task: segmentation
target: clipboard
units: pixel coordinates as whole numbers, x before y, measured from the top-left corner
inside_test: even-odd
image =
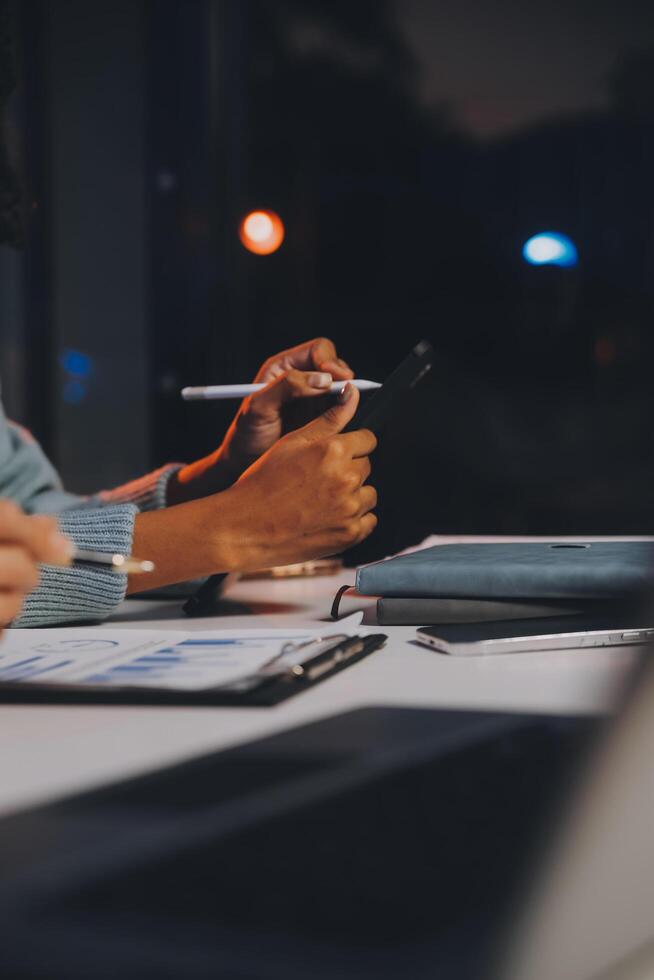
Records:
[[[75,684],[54,684],[27,682],[0,682],[0,704],[39,704],[163,706],[232,707],[272,707],[319,684],[365,658],[385,643],[388,635],[378,633],[355,637],[360,641],[357,649],[342,658],[338,657],[340,643],[329,649],[331,660],[317,676],[274,675],[261,681],[252,691],[230,690],[226,687],[195,690],[183,690],[129,687],[110,687]]]

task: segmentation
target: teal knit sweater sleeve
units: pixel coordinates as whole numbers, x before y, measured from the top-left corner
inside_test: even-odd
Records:
[[[66,492],[56,471],[29,432],[7,421],[0,405],[0,496],[14,500],[28,513],[49,513],[57,516],[61,529],[81,548],[109,552],[131,553],[135,517],[140,510],[150,510],[165,506],[167,482],[181,464],[171,464],[124,486],[89,497],[82,497]],[[108,571],[85,568],[61,569],[48,566],[43,569],[39,586],[26,600],[22,614],[12,623],[14,627],[50,626],[66,622],[84,622],[106,618],[124,598],[127,584],[126,576]]]
[[[53,626],[62,623],[96,621],[106,618],[125,597],[128,576],[105,570],[86,568],[64,568],[42,566],[39,587],[26,598],[21,615],[11,623],[13,627]],[[61,530],[81,548],[111,552],[130,553],[135,515],[138,509],[131,504],[96,508],[68,509],[57,514]]]

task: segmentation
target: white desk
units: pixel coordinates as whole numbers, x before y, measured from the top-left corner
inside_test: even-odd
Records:
[[[277,707],[249,709],[82,706],[3,706],[0,712],[0,815],[205,753],[215,751],[346,710],[369,705],[391,705],[520,710],[525,712],[592,713],[609,710],[635,656],[632,649],[611,648],[526,654],[479,659],[451,659],[410,643],[415,631],[408,627],[391,627],[387,646],[329,680]],[[128,600],[110,622],[117,627],[198,629],[314,623],[327,616],[338,584],[354,581],[352,571],[337,578],[238,582],[228,593],[229,597],[258,605],[256,615],[192,620],[181,615],[180,603],[148,600]],[[365,603],[360,600],[343,608],[361,608]]]

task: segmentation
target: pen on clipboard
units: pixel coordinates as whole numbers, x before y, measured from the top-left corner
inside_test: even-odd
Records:
[[[300,681],[312,682],[327,674],[361,654],[380,646],[387,638],[385,634],[350,635],[344,634],[337,634],[329,636],[314,638],[299,644],[289,643],[284,646],[279,654],[252,675],[224,686],[222,690],[240,694],[248,694],[275,681],[295,682]]]
[[[285,672],[289,679],[303,679],[311,681],[330,671],[339,664],[348,660],[360,653],[365,649],[367,637],[355,635],[341,638],[334,637],[332,643],[305,644],[308,648],[313,647],[313,649],[306,649],[300,661],[288,665]],[[304,644],[295,649],[302,652]]]
[[[151,560],[144,560],[118,553],[113,554],[79,549],[75,549],[71,559],[71,564],[75,567],[88,567],[108,570],[118,573],[131,574],[148,573],[154,571],[155,565]]]
[[[214,400],[239,399],[247,397],[265,388],[268,384],[257,383],[253,384],[218,385],[194,387],[186,387],[182,389],[181,394],[182,398],[187,401],[200,400]],[[364,379],[355,379],[347,382],[360,391],[368,391],[375,390],[381,387],[380,383]],[[332,383],[329,389],[331,393],[336,394],[340,392],[346,382],[341,380]]]

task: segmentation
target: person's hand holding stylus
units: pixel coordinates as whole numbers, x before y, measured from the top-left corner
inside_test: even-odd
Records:
[[[284,413],[291,403],[316,399],[329,393],[332,382],[346,382],[355,376],[346,361],[339,358],[333,342],[326,338],[317,338],[275,355],[263,364],[254,380],[265,385],[264,389],[245,399],[219,448],[208,456],[183,468],[169,484],[168,503],[179,503],[218,492],[233,484],[246,469],[276,443],[289,429],[285,422]],[[317,400],[315,413],[309,413],[310,418],[324,410],[324,404]]]
[[[245,571],[308,560],[341,552],[366,538],[376,526],[376,490],[367,483],[372,468],[368,457],[376,448],[377,438],[367,429],[344,432],[354,417],[359,401],[358,390],[346,383],[343,394],[317,419],[277,440],[228,490],[168,508],[137,514],[132,548],[137,555],[147,555],[157,568],[151,575],[129,576],[129,593],[222,572]]]

